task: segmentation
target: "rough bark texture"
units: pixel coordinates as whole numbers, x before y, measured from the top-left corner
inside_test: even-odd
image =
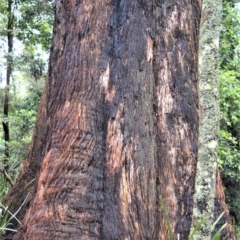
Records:
[[[219,169],[217,169],[216,182],[215,197],[214,202],[215,200],[214,211],[214,221],[216,221],[221,213],[225,213],[221,219],[218,222],[216,226],[216,227],[212,233],[212,237],[224,224],[228,223],[224,229],[221,233],[221,239],[236,240],[236,236],[232,226],[231,217],[230,217],[228,208],[225,202],[225,199],[224,190],[221,178]]]
[[[176,1],[165,1],[163,5],[159,4],[156,8],[156,15],[155,44],[156,46],[154,50],[155,58],[154,70],[155,76],[155,102],[156,100],[155,112],[157,116],[156,122],[157,168],[157,187],[158,191],[163,197],[175,236],[179,232],[181,239],[186,239],[188,235],[191,223],[192,207],[192,198],[194,187],[195,172],[197,152],[198,120],[197,105],[198,100],[197,95],[197,60],[198,38],[198,31],[200,15],[199,1],[186,1],[182,2]],[[159,232],[158,239],[166,239],[167,233],[167,228],[165,223],[165,219],[161,217],[158,224],[159,228]],[[161,208],[159,210],[160,217],[162,215]]]
[[[221,21],[221,1],[217,0],[203,0],[202,6],[200,27],[199,48],[199,117],[199,138],[198,157],[196,178],[194,200],[193,223],[192,222],[194,228],[204,217],[206,220],[200,230],[195,234],[194,239],[205,239],[207,240],[211,238],[211,230],[214,214],[214,206],[215,188],[217,169],[217,151],[218,141],[219,119],[220,112],[219,107],[219,91],[218,68],[218,54],[219,36]]]
[[[203,240],[211,239],[220,227],[226,223],[227,223],[226,229],[222,233],[221,238],[236,239],[231,225],[231,221],[227,207],[225,203],[225,199],[219,171],[217,168],[218,141],[219,121],[220,117],[219,100],[218,56],[219,44],[219,37],[221,22],[221,18],[222,2],[219,0],[203,0],[202,5],[201,14],[198,57],[199,87],[199,128],[198,155],[195,185],[194,202],[192,228],[195,228],[198,223],[203,219],[205,220],[200,229],[194,236],[194,239],[199,240],[205,239]],[[213,224],[222,212],[226,213],[218,223],[216,228],[212,230]]]
[[[200,20],[200,2],[187,0],[180,2],[176,0],[159,1],[113,0],[82,1],[74,0],[64,1],[56,0],[56,15],[48,76],[39,110],[33,139],[28,155],[16,184],[5,199],[7,200],[19,197],[12,211],[23,201],[27,192],[31,192],[19,217],[23,222],[14,239],[148,239],[169,239],[159,200],[160,193],[163,196],[175,237],[179,234],[182,239],[186,239],[191,226],[192,204],[197,155],[198,123],[197,65],[198,31]],[[26,186],[32,179],[36,180]]]

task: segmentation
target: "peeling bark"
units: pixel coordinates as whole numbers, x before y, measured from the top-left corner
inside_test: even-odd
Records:
[[[19,197],[12,211],[23,201],[27,192],[31,192],[19,217],[22,223],[13,239],[105,239],[168,239],[167,229],[159,201],[160,194],[163,196],[175,237],[180,233],[181,239],[186,239],[191,227],[192,203],[198,143],[198,114],[197,67],[198,32],[200,20],[200,1],[144,1],[124,0],[120,1],[104,0],[93,2],[89,0],[81,1],[74,0],[64,1],[57,0],[53,40],[48,75],[38,113],[36,126],[29,152],[17,182],[8,195],[5,201]],[[33,183],[22,189],[33,178]]]

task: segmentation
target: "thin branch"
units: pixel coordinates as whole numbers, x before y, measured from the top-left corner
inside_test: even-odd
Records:
[[[12,187],[14,184],[14,183],[10,176],[9,175],[6,171],[5,169],[1,170],[0,171],[4,176],[5,178],[10,184]]]

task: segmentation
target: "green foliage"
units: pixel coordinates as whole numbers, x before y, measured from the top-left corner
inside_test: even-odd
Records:
[[[235,221],[233,221],[233,226],[236,236],[236,240],[240,240],[240,230],[239,226],[236,225]]]
[[[6,32],[7,26],[7,1],[1,0],[0,1],[0,36],[5,35],[6,35],[7,31]]]
[[[221,119],[220,124],[221,128],[220,133],[219,160],[219,164],[223,173],[225,178],[228,177],[233,178],[238,181],[240,180],[240,151],[239,147],[240,141],[240,83],[240,74],[231,70],[229,71],[222,71],[220,77],[221,87],[220,91],[221,95]]]
[[[202,225],[206,220],[207,219],[203,219],[199,221],[199,222],[194,229],[193,229],[188,238],[188,240],[190,240],[194,239],[195,233],[196,235],[197,231],[199,231]],[[222,225],[220,229],[218,229],[218,230],[215,234],[211,239],[212,240],[219,240],[221,238],[221,234],[222,230],[226,227],[227,223],[226,223]],[[211,228],[212,233],[213,232],[216,226],[223,216],[224,215],[224,211],[217,219],[213,224]]]
[[[17,36],[27,47],[39,44],[43,47],[44,50],[49,50],[51,41],[52,34],[53,20],[53,15],[54,1],[40,0],[39,1],[33,0],[21,0],[19,8],[20,16],[17,21],[16,26],[19,30]]]
[[[8,160],[8,173],[13,180],[15,180],[22,160],[26,157],[33,130],[37,108],[42,92],[42,88],[46,73],[48,53],[50,48],[53,22],[54,1],[40,0],[22,0],[20,1],[16,0],[13,5],[12,11],[13,17],[14,49],[24,49],[21,53],[15,51],[11,52],[13,72],[11,79],[11,83],[9,87],[9,112],[8,117],[4,116],[3,111],[3,106],[5,99],[5,87],[0,88],[0,121],[8,122],[10,131],[10,142],[5,143],[2,129],[0,129],[0,170],[4,169],[3,160],[5,157],[5,145],[9,146],[10,156]],[[0,0],[0,38],[7,43],[7,26],[8,20],[7,1]],[[3,196],[9,187],[3,174],[0,171],[0,187],[3,187],[1,197]]]
[[[192,240],[193,239],[195,234],[199,231],[202,225],[206,220],[204,217],[203,219],[199,221],[194,229],[193,229],[188,238],[188,240]]]
[[[4,178],[0,177],[0,203],[1,201],[7,192],[8,190],[8,184]]]
[[[231,215],[235,218],[237,224],[240,224],[240,190],[239,192],[240,184],[240,67],[240,20],[240,11],[239,7],[235,7],[234,1],[224,0],[223,3],[223,11],[222,32],[220,42],[220,108],[221,112],[220,127],[219,156],[218,161],[225,189],[226,200],[229,206]]]
[[[36,82],[28,82],[29,86],[26,88],[25,86],[25,92],[24,96],[22,96],[13,91],[10,91],[10,100],[11,106],[9,111],[9,115],[8,120],[4,118],[3,114],[0,114],[0,121],[8,121],[11,132],[11,138],[9,144],[10,153],[9,166],[9,173],[13,180],[15,179],[18,173],[18,170],[21,164],[22,160],[26,157],[28,149],[29,144],[31,140],[32,132],[35,123],[37,107],[40,100],[42,89],[43,84],[43,80]],[[4,145],[5,143],[3,139],[0,139],[0,169],[3,169],[2,161],[4,157]],[[0,110],[4,107],[0,104]],[[2,91],[1,90],[0,97]]]
[[[240,21],[239,8],[235,6],[235,1],[223,0],[223,12],[222,29],[220,43],[220,65],[221,69],[227,69],[225,68],[231,69],[233,66],[234,70],[237,62],[234,60],[240,60],[236,58],[238,54],[239,56],[239,48],[240,40],[239,36],[240,32]]]
[[[39,49],[36,49],[35,45],[34,47],[25,47],[24,52],[15,58],[14,65],[15,70],[20,71],[23,77],[23,79],[33,79],[37,81],[43,77],[45,76],[47,64],[46,66],[46,56],[43,55],[38,52],[43,50]]]
[[[0,237],[7,231],[18,232],[12,226],[12,224],[10,222],[13,218],[20,223],[16,216],[18,212],[18,211],[14,214],[11,213],[8,209],[8,207],[3,206],[5,205],[0,204]]]
[[[21,224],[22,223],[18,220],[17,215],[20,211],[25,203],[28,197],[28,194],[19,208],[18,208],[16,212],[12,213],[11,212],[9,209],[9,206],[4,206],[4,205],[0,203],[0,237],[5,234],[6,231],[14,232],[18,232],[17,231],[12,223],[12,219],[13,220],[19,224]],[[28,185],[32,183],[31,181]],[[9,204],[11,205],[13,202]]]

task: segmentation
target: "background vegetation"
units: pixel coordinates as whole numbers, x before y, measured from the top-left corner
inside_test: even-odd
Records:
[[[240,6],[233,0],[223,0],[223,11],[222,30],[220,42],[220,59],[219,63],[220,69],[220,108],[221,112],[220,127],[219,157],[218,160],[222,178],[225,188],[226,199],[230,209],[231,215],[235,218],[236,224],[240,225]]]
[[[15,181],[22,162],[27,155],[28,147],[30,142],[35,121],[36,112],[41,95],[47,69],[48,56],[50,49],[54,11],[53,4],[54,1],[42,0],[0,0],[0,40],[1,60],[0,73],[1,79],[0,86],[0,121],[3,123],[8,123],[10,134],[10,139],[7,143],[4,138],[4,131],[1,123],[0,133],[0,201],[11,185],[10,182]],[[10,64],[13,70],[11,74],[10,85],[6,84],[6,64]],[[9,54],[8,47],[9,41],[8,34],[10,30],[13,35],[13,51]],[[9,99],[8,106],[8,114],[6,115],[3,109],[6,102],[6,91]],[[9,149],[9,156],[5,162],[6,156],[5,150],[6,145]],[[9,29],[9,16],[12,16],[11,20],[12,27]],[[10,54],[11,62],[7,63],[7,59]],[[4,171],[7,169],[8,179]],[[8,8],[11,3],[11,9]]]
[[[11,83],[8,87],[5,82],[5,65],[0,66],[0,74],[2,82],[0,84],[0,121],[9,123],[10,135],[10,140],[7,144],[10,152],[7,163],[7,173],[12,181],[15,181],[22,162],[26,156],[34,125],[37,108],[41,95],[43,85],[47,69],[47,62],[50,46],[52,31],[54,5],[54,1],[40,0],[0,0],[0,46],[2,51],[1,62],[8,57],[7,48],[7,38],[8,20],[9,12],[7,8],[9,1],[13,3],[11,11],[13,15],[13,27],[12,32],[14,36],[14,49],[11,55],[12,59],[11,63],[13,68],[11,79]],[[232,0],[223,0],[223,11],[222,30],[220,42],[220,59],[219,63],[220,71],[220,82],[221,110],[220,129],[219,156],[218,161],[225,189],[226,197],[230,210],[232,216],[235,220],[236,225],[240,225],[240,8],[236,1]],[[6,168],[5,157],[5,150],[6,144],[3,135],[3,130],[1,126],[0,131],[0,201],[10,187],[10,182],[3,173]],[[9,88],[9,113],[7,117],[3,111],[6,88]]]

